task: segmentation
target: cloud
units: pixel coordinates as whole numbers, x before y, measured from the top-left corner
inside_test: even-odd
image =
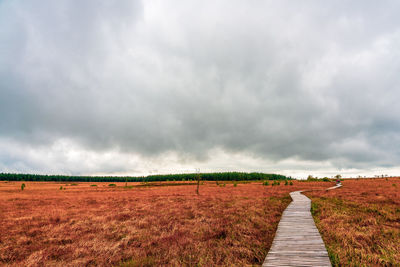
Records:
[[[398,14],[399,5],[395,0],[379,4],[369,1],[322,3],[318,1],[303,3],[264,1],[257,2],[231,1],[173,1],[62,1],[55,2],[5,1],[0,2],[0,132],[4,144],[11,144],[1,158],[2,168],[17,171],[46,171],[46,164],[30,160],[45,150],[53,155],[51,162],[58,162],[51,172],[91,173],[144,172],[143,167],[125,167],[142,164],[149,170],[161,162],[160,157],[167,155],[175,169],[187,168],[192,165],[215,166],[211,162],[221,162],[223,168],[230,169],[228,160],[222,155],[237,155],[235,163],[245,162],[248,170],[265,163],[278,172],[311,168],[307,162],[323,165],[325,169],[352,169],[395,168],[400,160],[399,143],[400,111],[396,101],[400,96],[399,60],[400,34]],[[69,151],[84,151],[97,160],[74,165],[85,155],[76,156],[76,163],[56,158],[65,156],[66,150],[57,149],[60,143],[66,142]],[[18,149],[28,145],[32,156],[11,156],[12,148]],[[114,153],[118,159],[108,165],[104,165],[107,153]]]

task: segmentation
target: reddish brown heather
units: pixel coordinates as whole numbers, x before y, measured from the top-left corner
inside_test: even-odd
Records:
[[[400,266],[400,178],[395,178],[381,179],[352,179],[342,181],[343,187],[335,190],[327,191],[317,191],[305,193],[313,200],[312,209],[316,223],[326,245],[334,266]]]
[[[0,182],[0,265],[21,266],[88,266],[92,265],[105,266],[139,266],[154,265],[191,266],[196,265],[211,266],[246,265],[262,263],[272,242],[276,228],[282,213],[290,201],[288,192],[306,188],[326,188],[330,183],[317,182],[305,183],[295,181],[293,186],[264,186],[259,183],[239,184],[235,188],[231,182],[224,187],[217,186],[215,182],[207,182],[201,186],[199,197],[195,193],[195,185],[189,185],[134,188],[123,188],[124,183],[117,184],[117,188],[111,188],[105,183],[96,183],[97,187],[90,186],[91,183],[80,183],[76,186],[60,183],[26,182],[25,191],[20,190],[21,182]],[[64,186],[67,190],[59,190],[60,186]]]

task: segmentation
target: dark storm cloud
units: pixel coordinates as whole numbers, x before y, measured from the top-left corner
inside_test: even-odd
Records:
[[[393,0],[378,4],[371,1],[337,1],[330,3],[312,0],[306,3],[279,1],[212,1],[208,2],[184,1],[169,2],[161,1],[42,1],[39,5],[31,1],[1,1],[0,7],[0,136],[33,147],[47,146],[61,139],[70,139],[86,149],[99,152],[116,149],[126,153],[136,153],[150,157],[169,151],[200,159],[208,157],[210,149],[219,148],[227,152],[244,153],[275,161],[293,157],[303,160],[328,161],[337,167],[396,166],[400,159],[400,109],[397,101],[400,96],[400,53],[399,3]],[[2,164],[8,167],[10,159],[2,156]]]

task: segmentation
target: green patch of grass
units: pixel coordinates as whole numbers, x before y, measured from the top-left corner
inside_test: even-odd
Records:
[[[321,206],[317,203],[313,202],[311,204],[311,214],[314,216],[318,216],[319,210],[319,206]]]
[[[327,249],[327,250],[331,263],[333,267],[337,267],[341,266],[340,263],[340,259],[338,254],[337,254],[333,252],[335,251],[330,248]]]
[[[147,257],[143,257],[135,259],[131,259],[120,263],[119,267],[151,267],[156,265],[155,262],[154,258],[149,256]]]

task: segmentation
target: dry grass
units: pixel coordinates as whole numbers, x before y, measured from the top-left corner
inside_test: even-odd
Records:
[[[342,188],[329,191],[317,191],[305,193],[313,200],[312,209],[315,220],[324,240],[334,266],[400,266],[400,178],[389,178],[387,179],[374,179],[344,180]]]
[[[263,186],[259,183],[239,184],[226,183],[225,187],[217,186],[215,182],[207,182],[201,186],[199,197],[195,193],[195,186],[191,185],[123,188],[124,183],[117,184],[117,187],[109,187],[107,183],[97,183],[97,187],[89,183],[80,183],[76,185],[62,183],[28,182],[24,191],[20,190],[21,182],[0,182],[0,264],[15,266],[111,266],[143,266],[150,265],[193,266],[198,265],[207,266],[256,265],[262,263],[272,242],[281,214],[290,201],[288,192],[306,188],[326,188],[328,183],[306,183],[294,182],[294,186]],[[62,186],[67,190],[58,190]]]

